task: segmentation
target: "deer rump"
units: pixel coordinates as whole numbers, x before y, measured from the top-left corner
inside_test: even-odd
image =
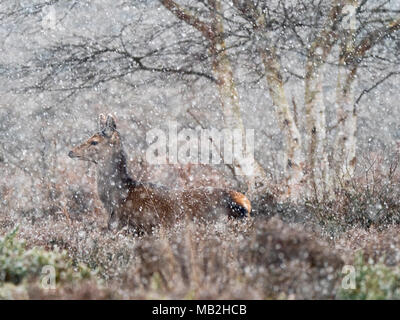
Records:
[[[119,228],[127,225],[139,231],[148,232],[159,225],[170,226],[176,222],[183,219],[191,219],[201,221],[216,221],[219,217],[238,218],[244,218],[248,216],[251,209],[250,203],[244,195],[235,191],[209,187],[184,190],[170,189],[150,183],[139,183],[132,180],[132,185],[129,189],[125,200],[111,212],[110,225],[117,224]]]

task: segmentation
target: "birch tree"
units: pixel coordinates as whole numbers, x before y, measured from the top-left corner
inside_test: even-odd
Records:
[[[396,44],[388,39],[399,29],[398,10],[391,10],[389,0],[293,0],[289,1],[217,0],[161,0],[145,4],[138,10],[133,3],[123,3],[128,6],[114,28],[101,33],[71,34],[66,27],[61,34],[45,41],[43,45],[33,50],[31,59],[20,65],[2,67],[6,74],[19,79],[27,75],[33,80],[24,82],[24,88],[18,88],[19,92],[36,91],[52,91],[68,96],[81,90],[90,89],[109,82],[118,82],[131,88],[154,81],[175,81],[193,82],[202,79],[217,90],[225,127],[238,130],[244,135],[245,128],[240,111],[239,85],[251,81],[242,73],[236,72],[236,68],[246,67],[247,74],[266,83],[271,102],[265,99],[265,108],[271,104],[274,109],[283,144],[284,163],[278,168],[285,167],[285,181],[279,181],[285,197],[295,200],[310,193],[319,200],[332,193],[342,181],[348,181],[353,176],[357,160],[357,118],[360,98],[371,89],[365,89],[359,94],[365,84],[357,79],[360,70],[375,67],[379,74],[378,80],[368,79],[373,89],[392,74],[379,69],[383,61],[392,59],[387,53],[395,54]],[[6,23],[15,20],[17,25],[49,6],[61,6],[60,13],[68,6],[70,15],[81,8],[76,4],[70,6],[66,1],[59,0],[18,7],[2,4],[0,20]],[[324,74],[337,71],[335,103],[327,102],[327,84],[334,82]],[[241,163],[235,163],[235,172],[246,175],[249,185],[254,181]],[[301,96],[294,99],[305,102],[295,111],[289,100],[301,90]],[[262,181],[266,182],[264,169],[255,161],[256,171]],[[155,16],[163,18],[162,23],[152,24]],[[373,48],[383,50],[380,56],[375,54]]]
[[[363,36],[357,44],[356,32],[357,30],[356,21],[356,11],[359,6],[358,1],[352,1],[347,7],[349,18],[348,24],[344,27],[341,40],[339,62],[338,82],[337,89],[337,122],[338,126],[334,153],[335,157],[336,175],[340,183],[347,183],[354,174],[356,163],[356,145],[357,139],[356,135],[357,127],[357,104],[355,100],[355,92],[358,80],[357,73],[360,65],[368,51],[392,33],[400,29],[400,18],[390,19],[387,21],[382,20],[383,26],[372,31]]]
[[[307,136],[309,145],[308,154],[309,167],[311,178],[311,184],[316,197],[320,199],[332,191],[332,184],[328,159],[326,123],[326,108],[324,102],[324,94],[322,89],[324,81],[324,68],[326,60],[337,40],[338,35],[337,32],[338,27],[346,1],[342,0],[334,0],[325,21],[325,25],[312,42],[308,51],[305,72],[305,101],[307,128]]]
[[[284,2],[248,1],[234,0],[232,4],[253,33],[248,37],[253,39],[265,71],[270,97],[273,102],[282,134],[285,138],[285,155],[288,160],[288,190],[308,172],[307,177],[313,193],[317,199],[332,198],[334,190],[344,179],[348,180],[353,176],[356,163],[356,142],[357,116],[355,96],[357,88],[357,70],[367,50],[362,50],[363,54],[357,51],[368,43],[373,46],[390,33],[397,30],[395,19],[390,19],[391,9],[386,6],[389,2],[380,2],[343,0],[307,2],[293,1],[288,4]],[[280,51],[296,50],[301,53],[305,47],[304,82],[305,116],[306,120],[305,137],[308,144],[302,155],[301,136],[302,128],[298,127],[285,94],[282,70],[287,70],[287,66],[282,64],[277,53],[277,43],[272,40],[280,37],[279,33],[284,34],[293,33],[293,39],[298,40],[298,49],[281,44]],[[336,103],[334,107],[337,119],[333,130],[327,127],[324,85],[325,81],[324,76],[328,66],[331,70],[335,64],[339,70],[336,89]],[[361,28],[357,28],[357,14],[362,6],[366,18]],[[336,134],[333,145],[329,145],[329,135],[332,131]],[[337,53],[336,46],[340,52],[337,61],[331,52]],[[304,158],[307,159],[304,166],[297,166]],[[292,168],[289,167],[293,159],[298,159]],[[329,163],[328,158],[332,151],[333,161]],[[384,27],[377,27],[377,23],[383,23]],[[315,22],[319,20],[323,21],[322,26]],[[364,30],[373,30],[366,34]],[[374,38],[373,45],[369,39]]]
[[[212,61],[212,68],[219,94],[225,126],[230,129],[238,129],[242,132],[242,136],[245,136],[245,131],[240,111],[239,98],[235,82],[231,63],[229,59],[224,37],[224,28],[221,4],[220,0],[208,0],[207,3],[211,17],[211,23],[204,22],[193,13],[171,0],[159,0],[163,5],[167,9],[179,19],[185,22],[198,30],[209,43],[209,51]],[[254,165],[250,172],[245,166],[235,161],[234,165],[238,172],[250,178],[255,176],[264,181],[266,177],[264,170],[254,158],[252,161]],[[254,155],[246,154],[244,158],[250,158]],[[250,180],[247,183],[251,184],[254,182]]]
[[[257,35],[257,42],[256,47],[261,59],[265,72],[265,77],[269,90],[270,97],[273,102],[279,126],[283,134],[285,143],[284,156],[286,160],[286,176],[285,197],[289,198],[292,200],[298,200],[301,190],[300,184],[304,175],[303,173],[304,165],[304,158],[302,150],[302,139],[289,104],[285,91],[281,69],[282,69],[281,63],[271,40],[271,33],[268,29],[264,11],[266,3],[262,6],[257,6],[253,1],[245,1],[235,0],[233,3],[234,7],[238,10],[242,17],[251,18],[251,23],[253,30]]]
[[[351,64],[346,64],[346,57],[354,54],[355,47],[356,27],[357,20],[356,17],[356,11],[360,3],[356,0],[349,2],[343,10],[347,17],[342,24],[343,25],[339,47],[338,76],[336,98],[336,106],[337,122],[338,126],[335,141],[334,160],[334,164],[336,168],[335,172],[335,176],[339,181],[340,184],[343,179],[348,179],[353,176],[356,162],[356,125],[357,115],[354,108],[356,79],[352,72]]]

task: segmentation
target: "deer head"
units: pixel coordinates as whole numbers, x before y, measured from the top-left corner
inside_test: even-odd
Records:
[[[108,158],[117,151],[120,151],[121,145],[119,133],[116,129],[116,123],[114,117],[111,115],[106,116],[100,113],[99,120],[99,131],[92,136],[87,140],[81,144],[72,149],[67,155],[72,158],[76,158],[80,160],[90,161],[96,163],[96,164]]]

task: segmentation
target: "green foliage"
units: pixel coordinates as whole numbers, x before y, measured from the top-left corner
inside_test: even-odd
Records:
[[[24,281],[31,281],[40,277],[44,266],[51,266],[55,268],[56,276],[56,283],[76,280],[89,279],[94,273],[83,264],[74,265],[72,261],[68,256],[66,251],[62,251],[55,248],[51,252],[38,247],[27,249],[25,242],[16,238],[18,228],[9,233],[4,238],[0,238],[0,287],[7,283],[15,284],[19,284]]]
[[[400,299],[400,266],[392,267],[387,266],[382,262],[373,263],[372,261],[366,262],[362,254],[358,254],[355,259],[356,283],[356,289],[341,289],[338,293],[338,299],[345,299],[370,300],[396,299]]]

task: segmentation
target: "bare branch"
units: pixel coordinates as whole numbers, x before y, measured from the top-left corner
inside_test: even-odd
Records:
[[[353,53],[349,53],[345,59],[347,64],[353,64],[357,65],[362,59],[365,56],[366,52],[390,34],[400,29],[400,18],[398,19],[386,24],[385,26],[379,29],[375,30],[371,32],[363,38]]]
[[[389,79],[393,76],[398,75],[400,74],[400,72],[390,72],[384,77],[375,83],[374,85],[367,89],[364,89],[359,96],[355,102],[355,105],[358,105],[360,101],[365,94],[369,93],[374,90],[380,85],[384,83],[385,81]]]
[[[160,0],[161,4],[172,13],[179,19],[183,21],[192,26],[202,33],[204,37],[210,39],[214,37],[214,34],[211,27],[202,21],[184,8],[178,5],[175,1],[169,0]]]

